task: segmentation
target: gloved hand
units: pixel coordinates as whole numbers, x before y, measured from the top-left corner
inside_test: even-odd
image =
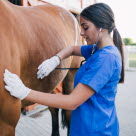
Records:
[[[27,88],[16,74],[13,74],[6,69],[4,75],[4,81],[6,85],[5,86],[6,90],[10,92],[11,95],[18,98],[22,100],[23,99],[30,93],[31,89]]]
[[[39,65],[37,74],[37,78],[40,79],[40,78],[43,79],[44,77],[49,75],[51,71],[52,72],[60,63],[60,58],[57,56],[53,56],[53,57],[44,61],[43,61],[41,65]]]

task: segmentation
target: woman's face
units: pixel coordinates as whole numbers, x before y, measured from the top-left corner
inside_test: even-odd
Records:
[[[80,17],[81,32],[80,35],[84,37],[87,43],[87,45],[95,44],[98,37],[99,30],[91,21],[87,20],[81,16]]]

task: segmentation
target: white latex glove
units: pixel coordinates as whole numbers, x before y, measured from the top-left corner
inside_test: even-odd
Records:
[[[60,58],[57,56],[53,56],[53,57],[44,61],[43,61],[41,65],[39,65],[37,74],[37,78],[40,79],[40,78],[43,79],[44,77],[49,75],[51,71],[52,72],[60,63]]]
[[[6,85],[5,86],[6,90],[10,92],[11,95],[18,98],[22,100],[23,99],[30,93],[31,89],[27,88],[20,79],[17,75],[10,72],[6,69],[4,75],[4,81]]]

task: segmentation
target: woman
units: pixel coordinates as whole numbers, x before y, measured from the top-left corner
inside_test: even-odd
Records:
[[[74,88],[70,95],[60,95],[44,93],[29,89],[25,86],[17,75],[11,73],[6,69],[4,75],[4,80],[6,84],[5,87],[10,93],[11,95],[16,97],[20,99],[24,99],[41,104],[44,104],[51,107],[73,110],[72,113],[70,129],[70,136],[119,136],[119,126],[116,111],[115,102],[115,98],[117,90],[117,86],[118,82],[123,82],[124,78],[124,72],[122,42],[121,38],[119,34],[115,25],[114,16],[113,12],[109,6],[103,3],[97,3],[86,8],[81,12],[80,17],[81,31],[81,35],[86,39],[87,45],[81,46],[73,46],[66,48],[62,50],[55,56],[45,61],[39,66],[37,76],[40,80],[46,76],[58,66],[62,60],[72,55],[81,56],[85,57],[86,61],[79,69],[76,74],[74,84]],[[110,36],[113,30],[113,38]]]

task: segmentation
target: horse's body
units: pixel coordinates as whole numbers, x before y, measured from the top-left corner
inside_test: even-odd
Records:
[[[76,42],[79,40],[78,26],[77,22],[71,14],[67,11],[61,8],[55,6],[49,5],[44,5],[32,7],[21,7],[13,5],[5,0],[0,0],[0,14],[1,12],[0,21],[0,81],[0,136],[15,136],[15,128],[19,119],[20,115],[21,104],[20,100],[13,97],[4,89],[3,74],[6,68],[12,72],[18,74],[26,86],[35,90],[39,90],[45,92],[51,93],[55,88],[58,84],[64,80],[65,87],[66,91],[71,89],[73,80],[71,78],[74,74],[67,70],[55,70],[47,77],[42,80],[38,80],[36,76],[37,70],[38,65],[44,60],[50,58],[63,48],[67,46],[78,44],[80,44]],[[79,62],[74,60],[74,57],[71,57],[61,62],[63,63],[58,67],[79,67]],[[53,117],[57,121],[55,117],[56,112],[52,112]],[[55,136],[59,135],[59,133],[55,134],[55,132],[53,132]],[[71,79],[68,83],[67,79]],[[57,123],[54,125],[58,125]]]

